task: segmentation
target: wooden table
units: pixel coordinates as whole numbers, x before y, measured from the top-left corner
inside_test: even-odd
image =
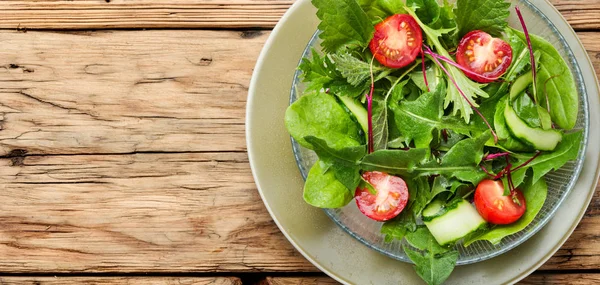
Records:
[[[272,28],[293,1],[215,0],[55,0],[13,1],[0,1],[0,284],[72,284],[77,283],[118,284],[334,284],[296,251],[272,222],[255,188],[247,157],[244,130],[245,105],[250,78],[257,57]],[[538,271],[524,280],[522,284],[600,284],[600,199],[598,191],[585,217],[566,245]],[[578,32],[600,75],[600,0],[552,1]]]

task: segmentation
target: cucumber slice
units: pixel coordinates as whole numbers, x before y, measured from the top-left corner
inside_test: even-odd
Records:
[[[506,125],[504,115],[504,111],[506,104],[507,99],[508,101],[508,96],[504,96],[497,104],[496,109],[494,116],[494,127],[497,135],[499,139],[499,144],[508,150],[513,151],[519,151],[523,152],[534,151],[533,147],[520,141],[511,134]]]
[[[535,149],[540,150],[552,151],[562,139],[562,135],[560,132],[553,129],[546,130],[539,128],[533,128],[528,125],[521,119],[517,115],[507,100],[504,111],[504,115],[507,127],[513,135],[522,141],[531,144]]]
[[[423,221],[430,221],[446,212],[444,200],[443,202],[441,199],[436,199],[430,203],[423,209],[422,213],[422,217]]]
[[[479,214],[474,206],[464,199],[460,199],[455,202],[455,207],[446,211],[445,213],[428,221],[424,222],[427,227],[438,243],[443,246],[457,241],[467,235],[479,229],[487,223]]]
[[[528,72],[516,79],[511,88],[509,93],[509,97],[511,101],[513,100],[519,95],[527,89],[527,87],[533,83],[533,79],[532,74],[531,72]]]
[[[547,130],[551,129],[552,128],[552,124],[551,117],[547,110],[540,106],[537,106],[537,110],[540,118],[540,122],[542,129]]]

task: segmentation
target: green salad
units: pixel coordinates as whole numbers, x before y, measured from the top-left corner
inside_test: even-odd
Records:
[[[498,244],[505,237],[525,229],[534,219],[544,204],[547,194],[546,174],[577,158],[583,133],[575,129],[579,107],[578,92],[569,67],[556,49],[543,38],[529,33],[519,10],[503,0],[459,0],[454,4],[432,0],[311,0],[321,21],[319,25],[320,51],[314,50],[300,63],[301,77],[306,87],[301,97],[286,110],[285,123],[290,135],[302,146],[315,152],[319,159],[310,170],[305,183],[303,197],[308,204],[322,208],[341,208],[354,201],[363,215],[382,223],[381,231],[387,242],[406,239],[402,249],[414,263],[417,274],[428,284],[442,284],[453,271],[459,256],[455,246],[458,241],[467,247],[477,240]],[[517,13],[521,26],[510,27],[506,21],[510,13]]]

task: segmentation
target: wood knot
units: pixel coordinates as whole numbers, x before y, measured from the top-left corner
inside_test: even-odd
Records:
[[[27,154],[27,151],[23,149],[14,149],[9,152],[5,157],[10,158],[11,162],[11,166],[23,166],[24,164],[25,155]]]
[[[596,59],[600,59],[600,52],[595,55]]]
[[[240,37],[244,39],[250,39],[258,37],[262,35],[263,34],[261,31],[255,30],[249,30],[241,33]]]

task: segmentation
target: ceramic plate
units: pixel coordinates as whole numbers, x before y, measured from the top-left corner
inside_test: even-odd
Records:
[[[295,69],[307,44],[319,23],[314,9],[308,0],[299,0],[293,5],[273,31],[258,60],[249,90],[246,127],[249,158],[257,187],[269,212],[283,233],[298,250],[317,267],[340,282],[348,284],[418,284],[422,282],[413,270],[412,265],[389,258],[361,244],[334,224],[321,209],[314,208],[303,202],[302,195],[303,180],[294,159],[288,134],[282,121],[289,101],[289,93]],[[574,188],[554,217],[540,232],[523,244],[507,253],[483,262],[457,267],[445,284],[513,283],[523,278],[540,266],[558,250],[577,225],[592,197],[597,180],[599,157],[599,145],[591,143],[586,152],[586,159],[581,175]],[[586,52],[570,27],[555,9],[547,1],[536,1],[537,8],[551,20],[569,44],[581,69],[589,99],[590,113],[590,129],[589,140],[594,143],[600,140],[600,124],[598,94],[598,85],[594,71]]]

